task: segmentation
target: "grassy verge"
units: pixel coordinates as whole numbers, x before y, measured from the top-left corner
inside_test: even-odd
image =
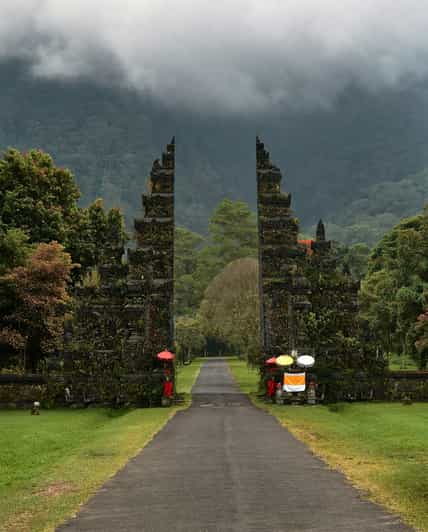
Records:
[[[199,358],[194,360],[190,365],[186,366],[179,366],[177,369],[177,374],[176,378],[177,388],[178,393],[189,395],[191,390],[191,389],[199,373],[201,365],[205,359]]]
[[[306,443],[311,449],[331,466],[342,471],[357,487],[367,491],[369,497],[396,512],[419,530],[428,531],[428,456],[427,452],[428,432],[428,404],[420,403],[405,407],[400,403],[376,403],[342,404],[335,413],[325,406],[305,407],[282,406],[266,404],[256,396],[258,376],[256,371],[247,368],[245,362],[234,360],[229,361],[231,370],[242,390],[250,394],[256,405],[265,409],[273,415],[297,437]]]
[[[418,367],[414,360],[409,356],[400,356],[392,354],[389,359],[389,369],[393,371],[402,370],[417,370]]]
[[[26,411],[0,411],[0,532],[52,531],[62,521],[73,514],[82,503],[144,447],[180,407],[167,408],[139,409],[113,411],[108,409],[68,410],[53,410],[43,411],[40,416],[31,416]],[[189,393],[200,367],[200,361],[194,361],[191,365],[180,368],[178,372],[177,387],[179,393]]]

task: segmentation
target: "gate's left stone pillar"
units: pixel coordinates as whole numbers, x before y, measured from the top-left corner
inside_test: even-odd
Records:
[[[139,300],[135,299],[135,304],[143,309],[143,313],[135,330],[134,339],[141,344],[138,350],[140,358],[137,365],[140,369],[149,367],[153,364],[154,358],[159,351],[173,348],[174,338],[173,306],[174,300],[174,194],[175,172],[175,142],[174,137],[162,155],[162,159],[154,161],[150,175],[148,194],[143,194],[144,217],[135,221],[137,248],[129,255],[130,269],[133,274],[132,285],[143,295]],[[135,309],[137,315],[140,309]]]

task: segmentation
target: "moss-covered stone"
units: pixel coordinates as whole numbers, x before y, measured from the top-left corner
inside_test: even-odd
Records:
[[[123,244],[118,235],[112,235],[103,263],[99,265],[100,286],[78,290],[73,324],[65,350],[67,383],[72,391],[73,401],[84,403],[90,401],[120,404],[159,404],[162,392],[162,377],[156,355],[160,350],[173,347],[173,276],[174,244],[174,140],[167,148],[161,159],[154,162],[151,171],[149,193],[143,195],[144,217],[135,221],[137,248],[128,250],[128,263],[125,267],[122,261]]]

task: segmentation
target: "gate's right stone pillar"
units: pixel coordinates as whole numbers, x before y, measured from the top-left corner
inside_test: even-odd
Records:
[[[256,142],[257,202],[259,245],[259,275],[261,343],[264,357],[277,356],[292,350],[304,348],[304,340],[299,336],[298,317],[310,307],[307,297],[309,290],[307,282],[301,273],[301,265],[305,255],[305,250],[298,242],[298,221],[291,209],[291,195],[280,191],[282,176],[279,168],[273,165],[263,143],[257,137]]]

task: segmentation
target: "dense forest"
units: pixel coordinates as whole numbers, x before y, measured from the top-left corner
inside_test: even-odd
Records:
[[[109,236],[112,231],[125,237],[123,216],[118,209],[105,210],[101,200],[96,200],[86,208],[79,207],[77,203],[80,193],[73,176],[67,169],[56,167],[51,157],[39,149],[23,153],[10,148],[0,162],[0,367],[10,366],[16,369],[36,371],[48,356],[59,352],[62,347],[64,323],[73,306],[72,292],[76,285],[92,282],[103,259]]]
[[[144,188],[152,160],[158,156],[166,141],[175,133],[177,140],[177,218],[180,225],[206,234],[208,220],[215,207],[224,197],[244,201],[255,209],[255,181],[254,138],[257,133],[265,139],[272,152],[273,161],[281,167],[284,175],[284,188],[293,194],[293,205],[306,231],[321,217],[327,222],[330,236],[347,244],[365,242],[371,246],[402,217],[415,214],[421,210],[428,195],[427,175],[428,161],[428,124],[424,117],[428,107],[428,86],[422,86],[397,92],[387,91],[376,94],[369,94],[350,88],[339,97],[332,108],[304,112],[282,111],[274,115],[205,115],[166,108],[130,91],[102,88],[85,81],[63,83],[33,79],[18,63],[2,63],[0,70],[0,147],[17,146],[20,150],[40,147],[52,154],[58,165],[69,168],[76,176],[81,192],[81,204],[86,205],[98,197],[103,197],[107,206],[118,206],[123,209],[129,222],[140,208],[140,195]]]
[[[375,184],[367,187],[360,197],[347,205],[346,211],[340,211],[330,219],[329,228],[330,237],[343,243],[350,245],[363,242],[371,246],[375,245],[381,238],[385,232],[398,223],[402,217],[413,215],[420,211],[423,204],[428,198],[428,169],[422,171],[395,182],[389,181]]]
[[[258,351],[259,330],[257,237],[255,217],[245,203],[223,200],[216,208],[209,224],[209,235],[206,237],[179,227],[176,233],[176,330],[179,347],[188,353],[197,352],[203,348],[223,349],[256,358]],[[428,363],[428,248],[428,205],[423,212],[415,216],[402,219],[393,229],[386,232],[378,244],[371,249],[365,244],[358,243],[348,247],[334,242],[332,254],[336,257],[337,270],[346,269],[361,286],[359,297],[360,308],[358,317],[364,330],[366,347],[391,359],[397,358],[401,366],[410,358],[418,368],[426,368]],[[321,290],[321,310],[318,320],[325,326],[328,315],[335,314],[335,308],[325,309]],[[324,280],[334,274],[330,271]]]
[[[10,148],[0,161],[0,349],[2,365],[24,371],[38,371],[50,355],[60,352],[65,320],[73,313],[74,287],[87,284],[97,285],[97,270],[108,253],[109,234],[120,235],[121,242],[126,239],[124,218],[118,209],[105,210],[101,200],[96,200],[86,208],[78,205],[80,191],[70,171],[56,165],[53,159],[42,150],[31,150],[24,153]],[[205,349],[238,353],[250,357],[259,357],[259,330],[257,252],[258,239],[256,217],[246,202],[224,199],[218,204],[209,220],[207,236],[177,226],[175,244],[175,303],[177,350],[182,359]],[[383,353],[412,358],[420,368],[426,367],[428,360],[427,296],[428,290],[428,208],[421,213],[402,220],[371,249],[367,245],[359,243],[349,247],[339,244],[334,245],[338,268],[347,268],[356,279],[362,282],[360,297],[360,317],[367,325],[367,337],[370,344]]]

